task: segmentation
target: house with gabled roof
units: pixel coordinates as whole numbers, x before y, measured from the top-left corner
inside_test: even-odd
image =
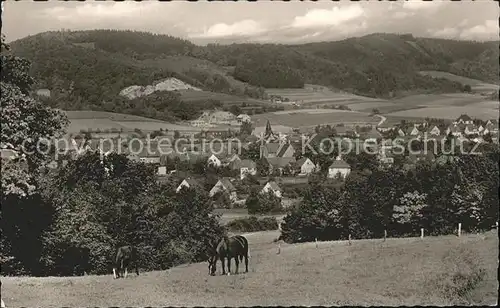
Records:
[[[309,175],[316,171],[317,167],[312,160],[306,157],[302,157],[294,163],[294,168],[299,176],[304,176]]]
[[[256,163],[251,160],[247,159],[245,159],[238,162],[233,165],[233,169],[238,169],[240,172],[240,179],[243,180],[246,176],[251,175],[255,175],[257,174],[257,170]]]
[[[231,182],[230,178],[225,177],[218,180],[218,181],[209,192],[209,196],[212,197],[219,193],[226,194],[228,195],[229,199],[233,202],[237,200],[237,194],[236,189],[232,183]]]
[[[460,129],[456,124],[449,125],[446,131],[446,135],[449,135],[450,133],[454,136],[457,137],[462,135],[462,131]]]
[[[207,160],[207,165],[210,165],[216,167],[220,167],[222,164],[221,159],[220,159],[214,154],[212,154]]]
[[[277,157],[293,157],[295,152],[294,148],[293,147],[290,143],[280,142],[272,142],[262,145],[261,146],[260,155],[261,159],[262,157],[266,158]]]
[[[433,125],[429,127],[428,128],[426,131],[428,135],[433,136],[439,136],[441,133],[441,131],[438,126],[434,125]]]
[[[473,121],[471,117],[466,114],[462,114],[452,123],[455,124],[473,124]]]
[[[328,178],[335,178],[340,175],[341,178],[345,178],[351,171],[351,169],[350,165],[346,162],[339,156],[338,156],[334,162],[329,166],[328,173]]]
[[[188,179],[184,179],[179,185],[176,190],[176,193],[179,193],[183,188],[187,188],[188,189],[193,188],[193,189],[199,186],[199,185],[195,180],[191,178],[186,178]]]
[[[281,198],[282,196],[282,190],[275,181],[269,181],[263,188],[260,192],[262,194],[266,194],[270,192],[274,194],[276,197]]]
[[[372,127],[372,129],[371,130],[367,132],[362,134],[362,138],[366,141],[373,142],[377,142],[378,139],[382,138],[382,135],[377,130]]]
[[[419,131],[417,127],[415,126],[411,127],[409,127],[406,131],[406,135],[409,136],[415,136],[419,135],[420,132]]]
[[[479,132],[477,128],[474,124],[466,124],[463,131],[465,135],[469,136],[470,135],[478,134]]]
[[[269,174],[273,174],[274,172],[278,171],[280,175],[283,175],[283,171],[286,167],[290,167],[290,169],[293,169],[293,166],[291,164],[295,162],[295,158],[293,157],[267,157],[269,158],[264,158],[264,161],[267,165],[269,169]]]

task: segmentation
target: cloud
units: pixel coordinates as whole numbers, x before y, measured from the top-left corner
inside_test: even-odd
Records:
[[[216,38],[232,36],[250,36],[259,34],[265,32],[266,30],[263,26],[254,20],[248,19],[244,20],[230,24],[222,23],[218,23],[213,25],[206,29],[201,33],[193,33],[189,35],[189,37],[208,38]]]
[[[395,13],[394,13],[392,17],[396,19],[403,19],[407,17],[412,16],[413,14],[409,12],[400,11]]]
[[[460,35],[460,38],[464,39],[473,40],[485,40],[498,39],[499,31],[499,25],[498,20],[491,19],[493,20],[487,20],[482,24],[463,30]]]
[[[439,30],[430,30],[428,31],[432,36],[442,38],[456,38],[460,32],[458,29],[454,28],[447,27]]]
[[[415,0],[411,1],[406,1],[402,4],[404,9],[415,10],[421,10],[434,9],[440,6],[445,3],[442,1],[430,1]]]
[[[140,3],[136,2],[116,2],[111,4],[109,3],[104,4],[96,3],[86,3],[76,7],[58,6],[46,9],[41,12],[44,15],[62,22],[74,21],[91,20],[121,19],[124,18],[137,17],[144,14],[146,11],[157,10],[159,3],[157,2],[144,2]]]
[[[334,26],[356,19],[364,15],[365,13],[364,9],[360,5],[356,4],[345,7],[334,7],[330,10],[324,9],[314,9],[310,10],[304,15],[295,17],[294,20],[290,26],[297,28],[312,28]]]

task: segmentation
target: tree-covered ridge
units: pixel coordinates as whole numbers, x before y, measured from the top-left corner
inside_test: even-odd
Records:
[[[37,88],[47,88],[51,90],[53,105],[63,109],[103,109],[102,103],[113,101],[123,88],[133,85],[147,85],[167,77],[174,77],[204,90],[246,97],[264,98],[263,88],[300,88],[305,83],[318,84],[372,97],[390,97],[416,91],[445,92],[461,91],[463,87],[456,82],[419,75],[420,70],[441,70],[490,82],[498,80],[498,42],[485,43],[422,38],[415,38],[411,35],[375,34],[333,42],[315,43],[300,45],[258,44],[244,44],[196,46],[188,41],[168,36],[134,31],[103,30],[46,32],[13,42],[14,53],[33,62],[31,71],[37,82]],[[182,61],[176,61],[173,57],[182,57]],[[115,105],[113,111],[120,107]]]

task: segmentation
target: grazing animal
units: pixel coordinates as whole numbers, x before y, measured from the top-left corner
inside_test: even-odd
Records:
[[[136,247],[132,246],[122,246],[117,249],[117,251],[114,263],[113,272],[114,279],[119,278],[124,271],[123,277],[126,278],[128,273],[128,268],[131,262],[133,262],[135,266],[136,274],[139,275],[138,264],[138,255]]]
[[[240,235],[229,237],[225,237],[219,242],[215,248],[211,247],[211,255],[208,261],[209,275],[215,275],[216,271],[216,266],[217,260],[221,260],[222,271],[222,275],[225,275],[225,271],[224,260],[227,259],[228,275],[230,275],[231,269],[231,259],[234,258],[236,266],[236,274],[238,274],[239,262],[243,261],[243,257],[245,260],[245,272],[248,272],[248,268],[249,250],[248,242],[246,238]]]

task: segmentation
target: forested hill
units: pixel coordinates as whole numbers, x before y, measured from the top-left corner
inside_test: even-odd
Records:
[[[318,84],[373,97],[389,97],[415,91],[447,92],[463,90],[461,85],[450,81],[423,76],[417,73],[423,70],[440,70],[493,83],[498,83],[498,42],[485,43],[436,39],[416,38],[410,35],[375,34],[333,42],[326,42],[301,45],[247,44],[197,46],[188,41],[170,36],[131,31],[106,30],[46,32],[11,42],[13,53],[32,61],[32,73],[38,81],[37,87],[51,89],[51,104],[64,109],[93,109],[115,111],[128,108],[122,98],[117,98],[121,89],[133,85],[147,85],[167,77],[174,77],[206,91],[226,93],[237,96],[259,98],[264,96],[263,88],[287,88],[302,87],[304,83]],[[161,104],[153,108],[165,108]]]

